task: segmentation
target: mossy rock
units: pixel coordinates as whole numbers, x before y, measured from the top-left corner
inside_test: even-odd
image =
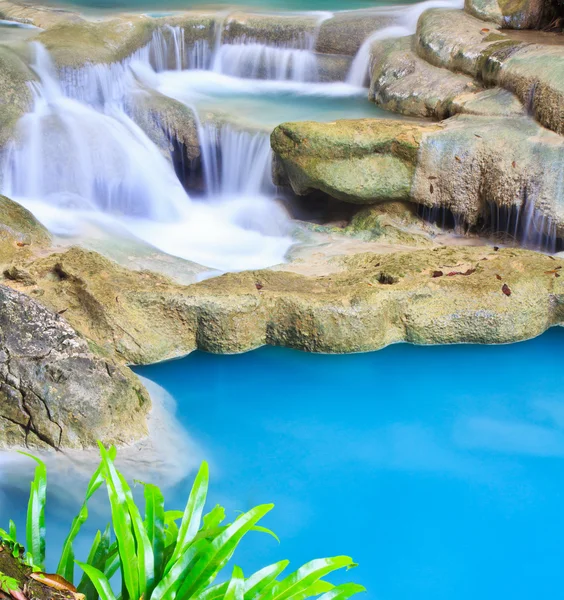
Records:
[[[17,122],[21,116],[31,108],[32,98],[29,82],[34,80],[35,76],[22,59],[12,48],[0,45],[0,149],[12,138]]]
[[[277,156],[277,164],[281,166],[295,193],[303,195],[315,189],[327,193],[333,197],[350,203],[367,204],[383,201],[405,200],[409,198],[420,140],[425,132],[433,130],[437,126],[415,124],[403,121],[393,121],[370,119],[345,120],[328,123],[307,122],[282,124],[274,130],[271,140],[273,149]]]
[[[493,22],[505,28],[518,29],[534,29],[539,27],[542,23],[547,9],[546,4],[543,0],[465,0],[465,8],[468,13],[474,16],[487,21]]]

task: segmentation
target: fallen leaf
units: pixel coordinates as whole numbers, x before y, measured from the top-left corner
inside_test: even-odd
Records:
[[[432,276],[434,278],[442,277],[444,273],[441,271],[433,271]]]
[[[493,248],[495,252],[496,250],[496,253],[499,249],[499,248],[498,246],[494,246]]]
[[[265,287],[261,284],[257,283],[255,285],[256,289],[260,291],[261,290]]]
[[[486,28],[482,28],[484,29],[481,29],[481,32],[487,33],[485,32],[490,32],[490,29]]]
[[[554,269],[554,270],[545,271],[544,273],[548,275],[558,275],[558,269]]]
[[[502,277],[498,274],[496,274],[496,278],[499,280],[502,280]]]
[[[516,167],[516,163],[514,160],[512,163],[512,167],[515,168]]]
[[[18,242],[15,244],[19,247],[24,247],[28,245],[30,245],[23,242]]]
[[[460,157],[456,156],[455,155],[455,159],[459,162],[461,162],[461,161]]]
[[[65,591],[77,592],[77,588],[73,585],[67,581],[61,576],[57,574],[48,574],[39,572],[37,573],[31,573],[30,576],[33,579],[49,587],[62,591],[67,590]]]
[[[509,288],[507,284],[504,284],[502,287],[502,292],[507,296],[511,296],[512,293],[510,288]]]
[[[483,137],[477,134],[474,134],[475,136],[476,137],[481,139]]]
[[[548,258],[552,260],[556,260],[553,256],[549,255],[548,254]]]
[[[433,194],[434,192],[434,188],[433,184],[430,184],[430,193]]]
[[[437,176],[429,176],[428,179],[431,180],[436,180],[437,178]]]

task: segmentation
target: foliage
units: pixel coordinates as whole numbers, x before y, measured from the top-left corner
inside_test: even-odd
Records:
[[[13,592],[15,591],[19,591],[19,584],[17,580],[13,578],[6,575],[0,571],[0,591],[7,593]]]
[[[101,463],[90,480],[81,509],[73,521],[61,553],[57,574],[68,582],[74,584],[76,562],[84,572],[76,587],[87,600],[303,600],[318,595],[321,600],[346,600],[365,588],[352,583],[335,586],[323,579],[332,572],[356,566],[350,557],[342,556],[311,561],[289,575],[282,576],[290,562],[282,561],[266,567],[246,578],[239,566],[234,567],[226,582],[215,582],[221,572],[224,577],[226,568],[242,539],[252,530],[278,537],[258,523],[274,508],[271,504],[261,505],[237,516],[232,523],[225,523],[226,515],[224,508],[218,505],[204,515],[209,479],[208,465],[203,463],[196,477],[185,508],[183,512],[166,510],[162,491],[156,486],[144,483],[144,515],[134,500],[131,488],[114,464],[116,453],[114,448],[107,449],[100,445]],[[38,463],[30,494],[26,524],[27,562],[36,570],[43,570],[45,558],[45,511],[47,475],[45,464],[31,456]],[[103,484],[107,490],[111,512],[111,524],[96,534],[86,562],[75,561],[73,545],[88,516],[88,502]],[[24,550],[17,542],[15,525],[10,521],[9,533],[0,529],[0,537],[18,557]],[[116,590],[115,579],[121,579],[120,590]]]

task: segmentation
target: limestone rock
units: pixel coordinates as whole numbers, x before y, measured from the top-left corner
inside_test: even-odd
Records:
[[[33,25],[39,28],[46,29],[54,25],[64,22],[71,22],[78,23],[84,21],[77,13],[63,9],[33,4],[26,1],[18,0],[0,0],[0,18]]]
[[[400,121],[363,119],[322,124],[313,122],[287,123],[276,128],[272,135],[272,146],[283,166],[289,181],[295,193],[303,195],[314,189],[318,189],[338,199],[359,204],[408,199],[420,140],[425,132],[434,130],[437,126],[416,124]]]
[[[9,47],[0,45],[0,150],[13,135],[17,121],[31,106],[32,96],[28,83],[34,80],[35,76],[16,52]]]
[[[0,446],[5,448],[17,446],[47,449],[84,448],[95,447],[98,440],[106,444],[128,444],[147,436],[146,416],[150,406],[150,400],[141,385],[128,370],[115,364],[110,358],[104,360],[93,354],[86,341],[75,332],[62,317],[46,309],[30,297],[0,284]]]
[[[492,22],[505,28],[522,29],[531,29],[538,28],[541,24],[546,11],[546,3],[542,0],[465,0],[465,10],[472,15],[481,19]]]
[[[51,237],[47,230],[42,226],[28,210],[4,196],[0,196],[0,261],[5,261],[17,256],[28,256],[31,251],[48,247],[51,241]]]

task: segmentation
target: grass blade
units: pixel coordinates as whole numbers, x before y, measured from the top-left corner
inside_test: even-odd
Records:
[[[103,533],[98,531],[96,535],[87,560],[87,564],[97,569],[106,575],[105,568],[109,552],[111,540],[110,535],[110,527],[109,524]],[[86,596],[86,600],[98,600],[98,595],[93,583],[89,577],[84,573],[82,578],[78,586],[78,591]]]

